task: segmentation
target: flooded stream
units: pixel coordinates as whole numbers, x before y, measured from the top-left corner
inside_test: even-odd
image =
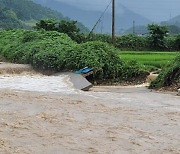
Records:
[[[43,92],[54,92],[67,93],[71,93],[75,92],[75,89],[73,89],[72,85],[69,81],[68,77],[64,75],[60,76],[52,76],[34,75],[0,75],[0,89],[4,89],[19,90]]]
[[[66,75],[54,76],[46,76],[33,72],[29,66],[27,71],[27,66],[1,65],[0,68],[0,154],[33,154],[31,153],[45,154],[95,154],[180,154],[180,97],[174,94],[160,93],[149,90],[143,86],[133,86],[129,87],[115,86],[94,87],[88,92],[82,92],[73,88],[71,83]],[[26,70],[24,73],[24,67]]]

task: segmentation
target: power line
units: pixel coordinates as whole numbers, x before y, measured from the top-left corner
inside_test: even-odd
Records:
[[[103,13],[102,13],[100,17],[96,23],[93,27],[89,34],[89,37],[91,35],[98,24],[101,20],[105,13],[108,9],[112,2],[112,0],[111,0],[109,4],[107,6]]]
[[[101,35],[103,33],[104,23],[104,17],[103,15],[101,22]]]

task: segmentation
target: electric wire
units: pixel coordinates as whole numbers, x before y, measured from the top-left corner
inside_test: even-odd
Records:
[[[111,0],[109,4],[107,6],[103,13],[102,13],[100,17],[96,23],[93,27],[88,36],[89,37],[93,32],[96,27],[101,20],[104,15],[108,9],[112,2],[112,0]]]

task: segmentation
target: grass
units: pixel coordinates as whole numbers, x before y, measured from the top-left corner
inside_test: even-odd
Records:
[[[153,71],[158,69],[162,69],[165,66],[176,57],[177,53],[178,52],[160,52],[152,51],[154,52],[144,51],[120,51],[119,54],[125,61],[129,61],[134,60],[138,62],[140,64],[144,65],[145,69],[147,69],[149,71]]]

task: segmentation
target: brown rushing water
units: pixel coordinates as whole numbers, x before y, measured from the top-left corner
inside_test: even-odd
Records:
[[[17,75],[10,75],[4,74],[0,76],[0,153],[5,154],[32,154],[30,153],[47,154],[85,154],[89,153],[106,154],[137,154],[141,153],[146,154],[180,154],[180,97],[170,94],[157,93],[149,90],[144,87],[94,87],[88,93],[73,89],[66,76],[53,77],[36,74],[30,74],[24,73]]]
[[[0,74],[20,74],[24,72],[28,73],[32,73],[34,74],[35,72],[31,67],[30,65],[19,64],[15,64],[7,63],[0,62]]]

